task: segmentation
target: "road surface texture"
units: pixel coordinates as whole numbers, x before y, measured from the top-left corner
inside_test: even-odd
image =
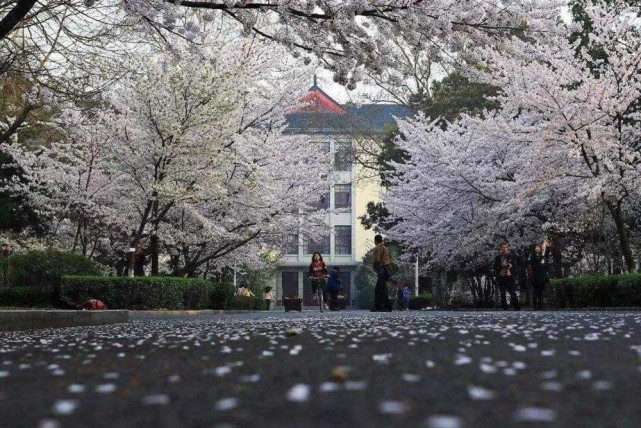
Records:
[[[472,427],[641,427],[641,312],[406,312],[378,313],[350,312],[257,313],[184,318],[134,320],[128,324],[0,333],[0,427],[58,428],[62,427],[383,427],[387,426],[445,428]]]

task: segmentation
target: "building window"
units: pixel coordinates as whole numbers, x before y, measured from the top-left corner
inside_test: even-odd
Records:
[[[337,171],[351,171],[352,163],[351,142],[336,142],[335,144],[334,165],[334,169]]]
[[[351,254],[352,241],[351,236],[351,226],[335,226],[335,254]]]
[[[291,255],[297,255],[299,251],[299,234],[291,234],[286,237],[283,249],[284,254]]]
[[[330,251],[330,236],[322,236],[324,237],[314,238],[316,239],[308,238],[306,242],[305,254],[312,254],[317,251],[323,255],[329,255]]]
[[[334,188],[335,204],[335,208],[351,208],[351,184],[336,184]]]

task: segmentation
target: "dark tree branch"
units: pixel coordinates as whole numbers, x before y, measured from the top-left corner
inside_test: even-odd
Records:
[[[0,40],[2,40],[21,22],[34,6],[37,0],[18,0],[13,8],[0,22]]]

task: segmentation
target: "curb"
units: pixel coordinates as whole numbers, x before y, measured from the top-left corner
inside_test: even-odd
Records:
[[[546,308],[540,311],[538,311],[528,308],[515,311],[511,308],[508,310],[504,310],[500,308],[453,308],[423,309],[417,311],[421,312],[490,312],[533,313],[556,312],[564,312],[568,313],[583,312],[641,312],[641,307],[593,307],[591,308]]]
[[[74,310],[0,310],[0,331],[9,331],[71,327],[80,326],[90,326],[114,324],[119,323],[127,323],[129,320],[129,312],[125,310],[112,310],[96,311]]]
[[[284,307],[277,307],[268,311],[250,310],[168,310],[128,310],[130,319],[168,318],[177,317],[198,317],[237,314],[265,313],[280,314],[285,313]],[[302,312],[318,312],[318,308],[314,307],[303,307]],[[294,313],[299,311],[290,311]]]

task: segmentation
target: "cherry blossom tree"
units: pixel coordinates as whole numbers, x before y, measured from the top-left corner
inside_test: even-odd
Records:
[[[0,41],[9,38],[17,31],[47,22],[59,20],[61,16],[71,16],[63,27],[67,32],[86,27],[96,15],[110,8],[119,8],[126,13],[110,12],[110,16],[118,16],[124,25],[135,25],[140,29],[167,39],[172,35],[191,38],[200,31],[196,20],[184,17],[184,11],[202,11],[205,17],[222,14],[240,25],[245,31],[288,46],[300,53],[319,56],[335,71],[337,81],[352,86],[362,77],[363,65],[378,71],[385,81],[383,69],[392,70],[393,61],[403,50],[425,45],[431,59],[448,56],[472,43],[485,43],[490,39],[508,34],[545,31],[553,22],[556,8],[565,4],[557,0],[518,0],[480,2],[467,0],[461,1],[445,0],[431,1],[399,0],[395,1],[371,0],[346,1],[296,0],[255,1],[227,0],[222,1],[128,0],[117,2],[109,0],[57,0],[46,3],[32,0],[21,1],[0,5]],[[396,50],[388,44],[390,40],[396,40],[401,49]]]
[[[590,212],[602,205],[606,207],[615,226],[620,248],[628,271],[634,271],[635,265],[625,213],[631,203],[639,198],[640,179],[639,134],[639,99],[641,92],[639,73],[641,38],[636,20],[640,8],[622,4],[612,8],[588,4],[586,10],[592,25],[590,40],[603,57],[594,58],[594,49],[578,48],[580,42],[570,42],[568,37],[578,26],[559,23],[556,31],[560,37],[538,40],[513,38],[507,43],[477,51],[475,67],[468,73],[480,81],[498,86],[503,90],[497,98],[502,108],[479,119],[467,116],[443,129],[422,118],[400,124],[406,140],[398,142],[412,157],[408,163],[397,166],[396,186],[386,199],[390,208],[402,221],[391,234],[407,243],[431,250],[435,260],[451,265],[458,261],[466,263],[484,254],[501,239],[516,244],[537,242],[545,232],[585,229]]]
[[[204,48],[189,42],[174,43],[171,48],[134,63],[131,77],[122,80],[105,94],[99,107],[79,112],[70,109],[59,119],[69,137],[37,154],[14,146],[6,148],[30,176],[28,194],[33,195],[32,203],[55,214],[56,219],[72,233],[73,246],[89,256],[96,246],[129,247],[129,240],[148,240],[152,258],[152,273],[158,273],[161,249],[171,254],[177,274],[192,275],[231,254],[238,257],[241,247],[256,258],[259,251],[271,248],[300,222],[299,215],[310,211],[310,203],[321,193],[329,167],[321,156],[301,138],[284,135],[284,113],[298,102],[308,74],[287,60],[287,53],[252,38],[231,37],[223,26],[218,32],[206,35]],[[310,233],[314,233],[314,225],[323,223],[319,213],[306,216]]]

